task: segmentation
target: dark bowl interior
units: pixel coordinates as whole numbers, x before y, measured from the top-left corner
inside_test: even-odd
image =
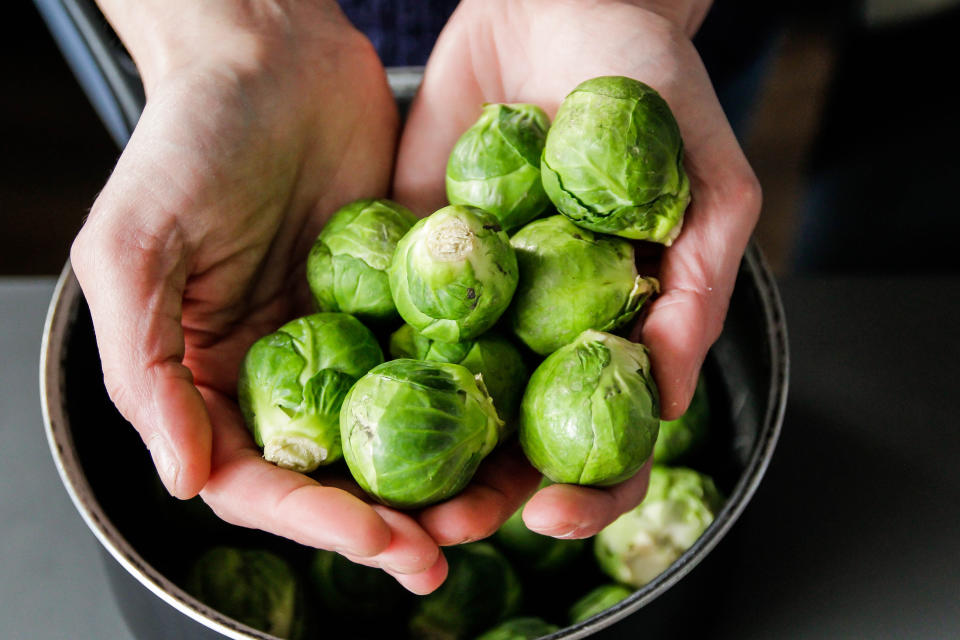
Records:
[[[219,521],[199,499],[183,502],[168,497],[157,479],[150,458],[137,433],[117,412],[105,392],[90,315],[69,266],[65,271],[51,307],[45,338],[42,386],[49,434],[60,472],[76,506],[110,555],[106,563],[115,595],[132,630],[140,638],[208,637],[269,638],[204,607],[180,589],[187,567],[205,549],[218,543],[275,550],[293,561],[294,566],[305,567],[311,550],[273,535],[232,526]],[[739,515],[761,479],[776,442],[787,392],[787,345],[782,311],[774,284],[757,249],[751,245],[742,264],[723,333],[711,351],[705,366],[713,418],[711,443],[690,465],[712,475],[728,499],[721,513],[701,539],[664,574],[616,606],[582,624],[563,629],[551,638],[576,638],[594,634],[644,606],[675,583],[709,552]],[[604,579],[587,555],[581,567],[560,579],[543,580],[531,602],[543,616],[562,622],[568,604]],[[358,637],[354,628],[333,628],[325,621],[323,637]]]

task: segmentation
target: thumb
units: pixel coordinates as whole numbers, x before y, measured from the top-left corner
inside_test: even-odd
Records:
[[[205,404],[194,383],[190,370],[183,365],[184,337],[181,322],[182,296],[187,276],[187,246],[176,222],[136,195],[149,191],[124,188],[120,162],[71,248],[71,263],[90,308],[102,364],[105,386],[117,409],[137,430],[150,451],[159,474],[170,494],[183,499],[195,496],[207,481],[210,467],[211,427]]]
[[[730,162],[728,166],[737,166],[737,173],[716,171],[719,180],[714,184],[702,183],[695,175],[692,181],[698,188],[698,194],[688,210],[684,228],[676,242],[664,251],[660,274],[662,295],[652,304],[642,328],[642,340],[651,349],[653,370],[661,393],[661,418],[668,420],[678,418],[686,411],[697,383],[699,371],[708,351],[721,333],[742,256],[759,213],[761,200],[760,187],[747,163],[739,155],[741,162]],[[732,152],[728,157],[735,160],[739,157]]]

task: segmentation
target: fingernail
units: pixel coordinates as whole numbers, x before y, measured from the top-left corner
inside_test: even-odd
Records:
[[[168,492],[173,496],[177,496],[177,484],[180,468],[179,461],[169,444],[162,437],[158,436],[153,438],[149,445],[149,449],[160,478]]]
[[[545,535],[556,538],[569,538],[574,536],[579,531],[579,527],[575,525],[563,524],[552,527],[536,530],[536,532]]]

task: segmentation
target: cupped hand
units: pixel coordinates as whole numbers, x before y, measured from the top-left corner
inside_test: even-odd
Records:
[[[738,266],[760,210],[760,189],[718,102],[705,69],[690,39],[705,14],[707,2],[682,3],[557,0],[463,0],[441,35],[427,65],[422,85],[412,107],[400,141],[393,187],[396,199],[425,214],[445,204],[444,178],[447,156],[459,136],[477,119],[483,102],[526,102],[541,105],[552,117],[564,96],[583,80],[602,75],[623,75],[643,81],[662,94],[676,116],[685,144],[685,166],[691,181],[692,200],[679,238],[661,254],[656,272],[663,291],[649,309],[643,325],[634,332],[651,350],[654,374],[661,393],[662,415],[667,420],[681,416],[690,401],[704,356],[721,331]],[[537,491],[524,508],[524,520],[532,530],[558,537],[588,537],[643,499],[649,476],[649,463],[634,478],[609,490],[556,485]],[[503,513],[502,505],[484,495],[457,498],[420,516],[420,523],[442,544],[482,536]],[[501,455],[502,467],[487,472],[492,476],[524,478],[521,459]],[[453,518],[469,509],[462,502],[469,499],[471,518]]]
[[[329,213],[353,199],[387,194],[393,163],[398,115],[382,67],[368,41],[354,30],[332,2],[297,3],[289,12],[269,3],[195,3],[167,24],[159,13],[141,38],[126,21],[119,30],[141,69],[148,96],[146,108],[114,171],[72,247],[71,262],[91,309],[107,390],[119,410],[140,433],[169,492],[183,499],[199,493],[220,517],[235,524],[262,529],[311,546],[335,550],[358,561],[384,568],[412,591],[429,592],[444,580],[447,565],[437,545],[410,516],[363,501],[351,492],[266,463],[243,424],[235,402],[237,371],[249,344],[291,318],[311,311],[304,267],[309,248]]]

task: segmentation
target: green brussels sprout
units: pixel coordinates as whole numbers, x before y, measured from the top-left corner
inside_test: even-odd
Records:
[[[297,640],[304,637],[306,626],[302,587],[295,573],[284,559],[271,552],[263,550],[250,550],[219,546],[208,550],[193,564],[187,576],[185,590],[211,608],[246,625],[277,637]]]
[[[638,276],[635,264],[633,246],[627,240],[593,233],[576,226],[563,216],[556,215],[529,223],[511,238],[511,244],[516,252],[520,275],[519,283],[507,316],[512,330],[530,349],[541,355],[546,355],[571,342],[584,330],[612,331],[632,320],[644,302],[660,288],[657,279]]]
[[[514,615],[519,609],[522,597],[522,584],[507,560],[489,543],[476,542],[444,549],[449,567],[447,580],[434,592],[419,599],[415,607],[409,626],[412,638],[434,640],[457,640],[471,638],[493,625]]]
[[[630,596],[634,590],[619,584],[604,584],[595,588],[578,600],[570,607],[569,614],[570,624],[576,624],[584,621],[598,614]]]
[[[477,208],[460,205],[450,205],[417,222],[399,243],[388,271],[393,298],[401,317],[428,338],[445,342],[458,342],[472,339],[492,327],[509,304],[517,284],[518,277],[516,257],[498,221],[490,214]]]
[[[644,239],[670,245],[680,232],[683,216],[690,199],[689,181],[683,167],[683,144],[678,126],[668,105],[655,90],[641,82],[625,77],[607,76],[581,82],[561,103],[554,123],[547,136],[541,163],[542,178],[545,191],[559,211],[584,228],[632,239]]]
[[[519,422],[519,439],[527,458],[542,473],[553,482],[605,486],[621,482],[634,475],[652,454],[659,427],[659,395],[651,373],[646,346],[606,333],[586,330],[572,343],[559,349],[545,359],[530,378],[522,401]]]
[[[375,367],[355,384],[344,401],[340,417],[344,457],[353,476],[362,488],[384,504],[401,508],[415,508],[441,501],[461,491],[473,476],[482,459],[491,452],[500,439],[503,425],[483,384],[466,368],[457,364],[396,359]]]
[[[600,568],[609,576],[620,583],[639,588],[653,580],[694,544],[711,523],[722,504],[722,499],[711,478],[690,469],[655,465],[652,470],[648,492],[643,502],[634,509],[623,514],[595,537],[594,549]]]
[[[340,311],[356,315],[367,321],[382,321],[396,319],[397,313],[390,291],[387,270],[398,242],[418,219],[413,213],[401,205],[386,199],[363,199],[351,203],[336,211],[317,238],[308,256],[307,265],[307,280],[318,308],[322,311]]]
[[[534,532],[527,528],[522,519],[522,508],[516,511],[494,534],[494,541],[517,566],[539,573],[546,572],[556,572],[568,567],[580,556],[587,543],[586,540],[580,539],[563,540]]]
[[[558,626],[548,623],[541,618],[533,617],[520,617],[507,620],[479,636],[476,640],[532,640],[549,635],[559,630]]]
[[[382,570],[354,563],[333,551],[319,550],[314,553],[309,568],[308,576],[321,600],[321,606],[326,610],[340,617],[350,619],[352,624],[362,624],[366,626],[384,626],[404,617],[405,613],[412,605],[412,594],[404,589],[396,580]]]
[[[551,204],[543,188],[540,173],[540,159],[549,125],[549,118],[540,107],[530,104],[484,104],[481,117],[457,141],[449,157],[446,172],[446,192],[450,203],[475,206],[492,213],[508,232],[537,217]]]
[[[528,377],[528,372],[522,356],[512,343],[501,336],[488,332],[472,340],[458,343],[446,343],[431,340],[418,332],[411,325],[405,324],[391,335],[389,349],[392,357],[461,364],[474,374],[481,376],[500,416],[508,420],[516,415],[522,393]]]
[[[680,418],[669,421],[661,421],[659,434],[654,450],[654,462],[660,464],[668,464],[684,457],[697,449],[705,440],[709,427],[710,415],[709,400],[707,395],[705,378],[701,375],[699,379],[691,402],[687,410]]]
[[[354,317],[343,313],[317,313],[294,320],[256,341],[246,354],[238,379],[238,401],[246,423],[264,452],[264,457],[282,467],[307,473],[341,458],[339,415],[342,402],[353,383],[370,369],[383,361],[383,354],[373,333]]]

